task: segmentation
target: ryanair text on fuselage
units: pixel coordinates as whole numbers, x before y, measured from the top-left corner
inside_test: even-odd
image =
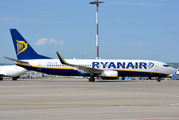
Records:
[[[145,62],[138,62],[132,63],[134,62],[127,62],[129,63],[125,62],[116,62],[118,63],[110,62],[92,62],[92,67],[95,68],[100,68],[101,65],[103,67],[101,68],[106,68],[111,69],[109,68],[113,68],[117,69],[115,68],[119,69],[117,68],[130,69],[128,68],[137,69],[147,69],[148,66],[149,70],[151,68],[154,66],[154,63],[150,62],[148,64]]]

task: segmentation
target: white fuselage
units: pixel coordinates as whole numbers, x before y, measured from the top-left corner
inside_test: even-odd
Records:
[[[116,71],[118,72],[118,76],[156,76],[160,77],[169,75],[177,71],[173,68],[168,66],[167,64],[162,62],[150,60],[116,60],[107,60],[85,59],[66,59],[65,61],[71,64],[83,66],[96,69],[104,70]],[[42,60],[37,59],[35,60],[23,60],[29,62],[29,64],[27,65],[25,65],[17,63],[17,65],[21,66],[29,70],[33,70],[46,73],[49,74],[61,75],[70,76],[78,76],[82,75],[83,71],[81,71],[73,67],[66,65],[60,63],[59,59],[40,59]]]
[[[0,66],[0,76],[5,77],[17,77],[23,74],[27,71],[25,68],[17,66],[18,65],[10,65],[6,66]]]

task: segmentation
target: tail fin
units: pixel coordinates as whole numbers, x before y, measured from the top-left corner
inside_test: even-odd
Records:
[[[51,59],[51,58],[37,54],[30,45],[22,36],[16,29],[10,29],[11,34],[15,49],[18,61],[19,60],[34,59]]]

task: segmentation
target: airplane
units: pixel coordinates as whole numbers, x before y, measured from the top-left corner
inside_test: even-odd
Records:
[[[17,78],[18,78],[23,74],[28,71],[24,68],[16,65],[9,65],[7,66],[0,66],[0,79],[2,82],[4,76],[5,77],[12,77],[12,80],[17,80]]]
[[[22,36],[16,29],[10,29],[11,34],[15,50],[17,57],[17,59],[16,59],[5,57],[6,58],[10,60],[15,61],[15,64],[24,68],[28,70],[32,70],[49,74],[65,76],[82,76],[89,77],[89,82],[93,82],[95,81],[95,77],[100,77],[105,80],[117,79],[121,76],[123,77],[127,76],[131,76],[142,77],[142,76],[149,77],[158,77],[157,81],[160,82],[162,78],[164,78],[171,74],[176,72],[176,69],[163,62],[156,61],[150,60],[136,60],[112,59],[65,59],[61,56],[59,52],[57,52],[57,55],[59,59],[52,59],[52,58],[41,55],[38,54]]]

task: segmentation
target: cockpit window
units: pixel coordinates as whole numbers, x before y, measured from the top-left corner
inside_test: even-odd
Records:
[[[169,67],[169,65],[162,65],[165,67]]]

